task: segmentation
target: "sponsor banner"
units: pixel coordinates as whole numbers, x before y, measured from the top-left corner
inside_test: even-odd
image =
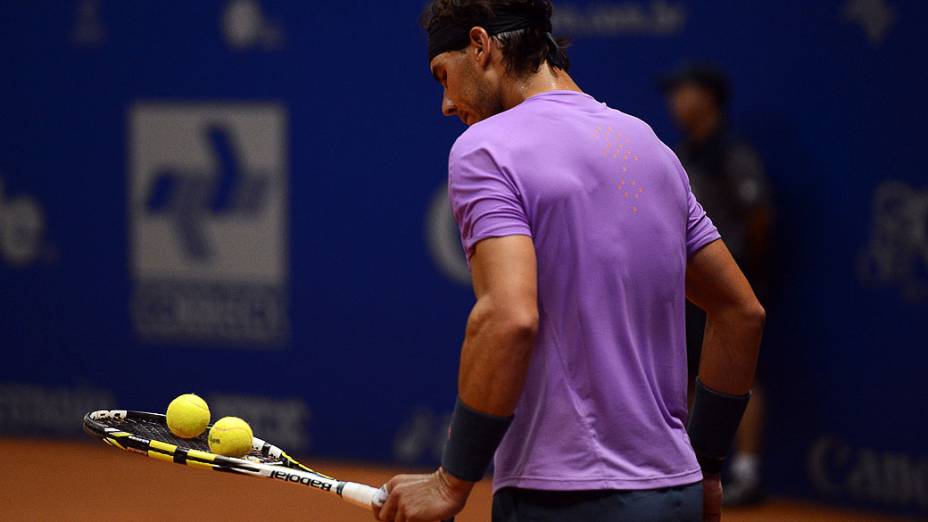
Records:
[[[103,389],[89,388],[48,387],[20,384],[0,384],[0,434],[7,436],[31,436],[35,434],[62,436],[79,436],[82,432],[82,418],[87,412],[104,409],[112,409],[116,407],[116,399],[112,392]]]
[[[687,22],[687,8],[682,2],[663,0],[651,0],[649,1],[602,2],[585,5],[577,2],[556,2],[555,7],[555,15],[552,22],[555,30],[571,36],[604,37],[637,36],[670,36],[683,32]]]
[[[266,440],[288,452],[305,452],[311,449],[310,430],[309,422],[310,416],[309,407],[303,398],[274,398],[232,394],[223,394],[211,393],[206,396],[214,421],[224,416],[236,416],[245,419],[258,437]]]
[[[873,198],[870,237],[858,257],[858,276],[862,284],[873,287],[896,287],[903,297],[912,302],[923,302],[928,299],[928,188],[918,189],[906,183],[894,180],[883,182],[876,190]]]
[[[928,511],[928,455],[907,453],[854,446],[834,436],[821,436],[811,447],[808,453],[808,474],[813,485],[820,494],[833,499],[847,496],[859,501],[900,509],[914,509]]]
[[[142,340],[158,342],[245,344],[253,347],[282,345],[288,337],[288,232],[285,110],[276,105],[213,105],[144,103],[135,105],[129,114],[130,135],[129,201],[131,264],[134,287],[132,307],[135,331]]]

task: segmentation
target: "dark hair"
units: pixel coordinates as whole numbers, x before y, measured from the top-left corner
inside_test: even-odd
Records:
[[[570,44],[566,38],[555,38],[558,48],[553,60],[549,59],[553,51],[552,42],[548,35],[550,31],[550,20],[553,10],[552,2],[548,0],[432,0],[425,8],[420,19],[420,26],[428,32],[432,28],[441,25],[452,24],[469,28],[477,26],[486,27],[488,22],[494,20],[499,11],[524,13],[526,17],[543,21],[543,23],[530,28],[501,33],[493,36],[500,45],[507,70],[518,76],[523,76],[536,72],[546,60],[567,72],[570,64],[565,48]],[[466,37],[460,44],[460,50],[467,46],[468,41]]]

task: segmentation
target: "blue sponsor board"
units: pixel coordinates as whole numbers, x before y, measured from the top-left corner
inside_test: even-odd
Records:
[[[53,411],[78,413],[94,398],[109,406],[161,410],[174,394],[195,390],[230,412],[253,416],[284,445],[327,457],[433,464],[454,399],[458,352],[472,296],[443,196],[448,150],[463,126],[439,115],[440,92],[426,68],[424,37],[415,24],[421,2],[337,3],[240,0],[136,2],[45,1],[4,5],[0,36],[7,80],[0,87],[5,104],[0,121],[0,330],[6,363],[1,369],[0,428],[6,433],[64,433],[61,423],[24,405],[54,404]],[[576,36],[571,52],[575,77],[584,89],[610,105],[645,119],[671,144],[676,140],[656,76],[689,60],[716,62],[729,72],[736,90],[730,117],[760,151],[777,193],[776,271],[761,371],[770,399],[766,468],[774,492],[916,513],[928,511],[928,424],[920,396],[928,335],[928,177],[918,142],[928,115],[916,73],[928,6],[920,2],[857,0],[720,3],[644,0],[558,3],[556,27]]]

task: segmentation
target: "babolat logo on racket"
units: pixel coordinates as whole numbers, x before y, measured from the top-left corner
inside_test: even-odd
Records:
[[[130,111],[130,254],[134,287],[132,308],[135,330],[143,340],[191,343],[232,343],[258,347],[282,345],[288,336],[287,259],[287,225],[286,120],[284,108],[274,104],[150,104],[135,105]]]
[[[283,471],[272,471],[270,477],[288,482],[298,483],[325,491],[331,491],[332,487],[330,483],[298,475]]]

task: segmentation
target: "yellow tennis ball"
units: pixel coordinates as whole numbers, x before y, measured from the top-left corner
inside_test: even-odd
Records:
[[[208,441],[210,451],[217,454],[232,457],[241,457],[247,454],[252,448],[253,433],[251,428],[243,419],[236,417],[223,417],[213,425],[209,432]]]
[[[210,413],[207,403],[201,398],[194,394],[185,394],[179,396],[172,401],[167,408],[166,417],[167,424],[171,432],[178,437],[187,439],[196,438],[204,432],[210,421]]]

